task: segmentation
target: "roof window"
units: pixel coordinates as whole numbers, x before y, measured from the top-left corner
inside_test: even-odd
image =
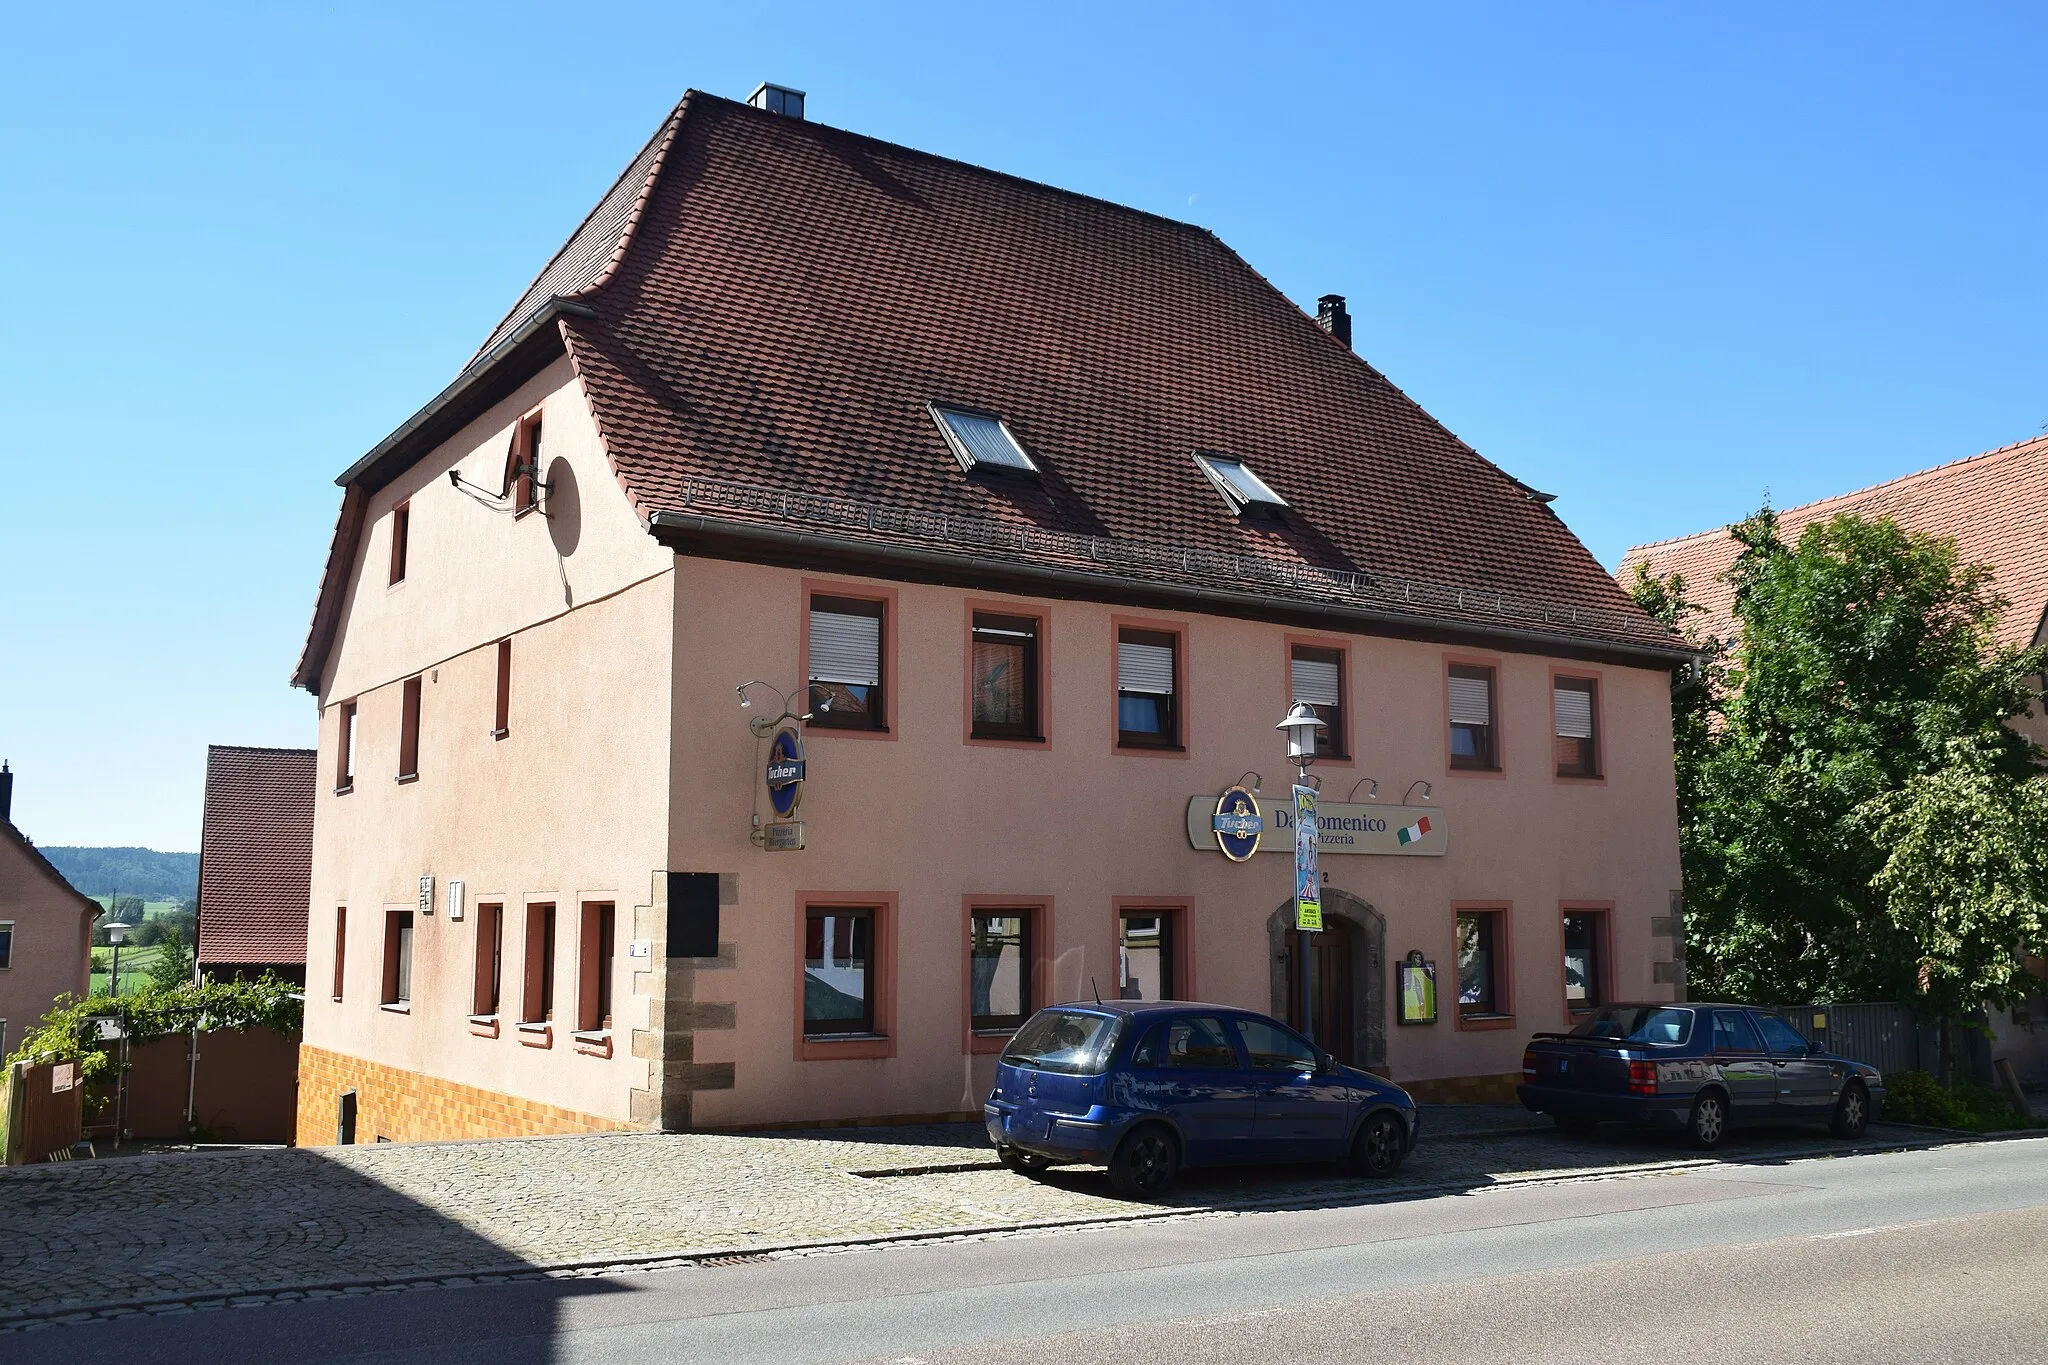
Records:
[[[762,81],[749,97],[748,103],[755,107],[773,113],[801,120],[805,117],[805,92]]]
[[[1232,509],[1241,515],[1255,513],[1276,513],[1288,507],[1288,503],[1275,492],[1240,459],[1206,451],[1195,451],[1194,458],[1222,494]]]
[[[1013,474],[1036,475],[1039,471],[1001,418],[991,413],[932,404],[931,411],[954,455],[964,469],[971,472],[983,468]]]

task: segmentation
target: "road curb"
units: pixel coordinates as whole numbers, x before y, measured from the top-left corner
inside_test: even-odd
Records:
[[[1280,1194],[1224,1208],[1178,1207],[1111,1212],[1098,1215],[1001,1222],[907,1232],[678,1249],[654,1253],[538,1263],[516,1261],[462,1271],[285,1282],[234,1289],[77,1302],[0,1311],[0,1334],[134,1315],[258,1306],[375,1293],[680,1269],[729,1258],[753,1261],[804,1254],[973,1239],[1009,1234],[1120,1226],[1174,1220],[1359,1207],[1437,1197],[1678,1174],[1789,1160],[1818,1160],[1916,1150],[2010,1138],[2048,1138],[2048,1130],[2016,1130],[2008,1134],[1982,1135],[1927,1129],[1931,1137],[1848,1145],[1824,1151],[1790,1147],[1743,1153],[1739,1161],[1702,1156],[1623,1166],[1585,1168],[1526,1176],[1463,1178],[1370,1188],[1351,1193]]]

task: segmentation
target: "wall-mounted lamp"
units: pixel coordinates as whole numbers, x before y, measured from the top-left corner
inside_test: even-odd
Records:
[[[1347,801],[1355,799],[1359,787],[1370,782],[1371,788],[1367,794],[1367,800],[1376,800],[1378,787],[1377,779],[1369,777],[1363,777],[1356,782],[1347,797]]]
[[[758,736],[764,736],[772,732],[783,719],[793,719],[806,723],[813,718],[811,712],[795,713],[793,699],[802,688],[783,693],[761,680],[749,680],[735,687],[741,709],[751,709],[753,703],[747,693],[750,687],[768,687],[772,695],[781,701],[781,714],[774,716],[760,715],[750,719],[749,728]],[[829,699],[819,703],[818,711],[829,710]]]
[[[1237,786],[1246,786],[1249,778],[1249,788],[1255,796],[1262,793],[1262,776],[1255,771],[1247,771],[1238,779]]]
[[[1422,779],[1412,782],[1404,795],[1402,804],[1406,805],[1415,788],[1419,786],[1423,788],[1423,799],[1426,801],[1432,798],[1433,789],[1430,783]]]

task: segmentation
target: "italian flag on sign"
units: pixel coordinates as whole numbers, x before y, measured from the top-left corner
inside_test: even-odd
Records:
[[[1398,844],[1404,846],[1418,841],[1430,831],[1431,827],[1429,817],[1422,817],[1415,823],[1398,831]]]

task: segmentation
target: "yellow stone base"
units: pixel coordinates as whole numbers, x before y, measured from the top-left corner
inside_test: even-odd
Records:
[[[339,1095],[350,1087],[357,1091],[356,1142],[367,1145],[383,1138],[393,1142],[501,1138],[632,1130],[636,1125],[537,1102],[302,1044],[299,1050],[296,1143],[303,1147],[335,1144]]]
[[[1515,1073],[1415,1080],[1402,1079],[1398,1082],[1419,1103],[1444,1104],[1517,1104],[1518,1100],[1515,1091],[1524,1078],[1519,1071]]]

